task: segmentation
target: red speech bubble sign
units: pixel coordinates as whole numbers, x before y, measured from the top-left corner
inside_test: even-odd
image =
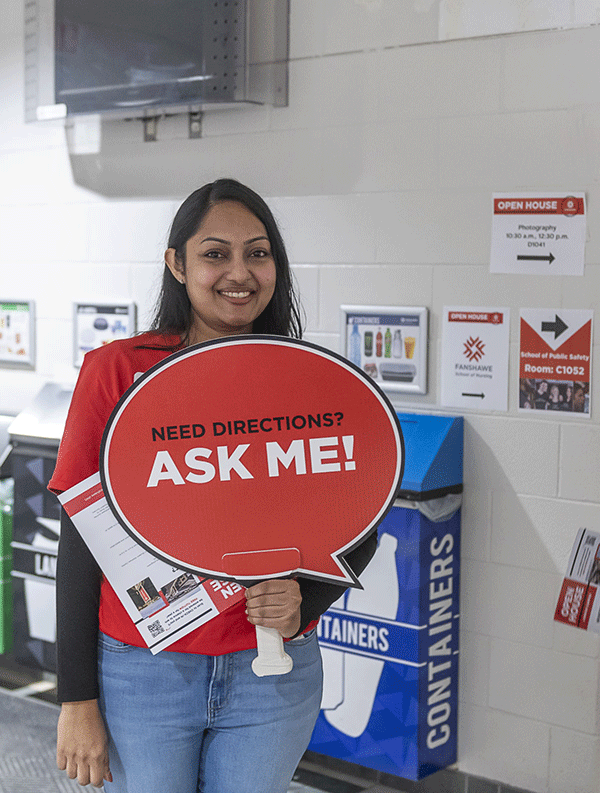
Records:
[[[105,429],[100,458],[100,472],[107,501],[123,527],[147,550],[182,569],[212,577],[248,581],[294,574],[356,586],[357,581],[342,558],[373,531],[391,506],[402,477],[404,459],[402,434],[397,417],[385,394],[366,374],[341,356],[311,343],[272,336],[236,336],[199,344],[176,353],[148,370],[128,389],[114,409]]]

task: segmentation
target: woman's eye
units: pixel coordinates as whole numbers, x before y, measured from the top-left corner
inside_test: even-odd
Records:
[[[251,257],[263,258],[270,255],[270,251],[269,251],[262,249],[257,249],[251,253]]]
[[[205,256],[209,258],[215,258],[213,259],[221,258],[223,255],[221,251],[213,250],[212,250],[205,252]]]

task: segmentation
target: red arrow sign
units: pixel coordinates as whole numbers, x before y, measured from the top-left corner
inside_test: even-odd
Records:
[[[231,578],[247,581],[296,573],[323,580],[358,583],[342,558],[377,526],[391,506],[402,477],[404,458],[401,428],[388,398],[370,378],[343,357],[310,343],[272,336],[236,336],[208,342],[177,352],[142,375],[121,398],[109,420],[103,437],[100,471],[105,495],[120,523],[143,547],[180,568],[215,578]]]

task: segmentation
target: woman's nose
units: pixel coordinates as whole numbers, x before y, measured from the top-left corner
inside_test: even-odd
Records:
[[[231,258],[231,266],[229,272],[230,277],[235,280],[242,282],[248,279],[250,273],[247,261],[242,253],[234,253]]]

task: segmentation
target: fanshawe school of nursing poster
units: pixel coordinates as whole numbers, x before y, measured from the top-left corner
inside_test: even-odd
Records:
[[[508,407],[508,373],[510,310],[505,308],[444,307],[441,383],[442,387],[442,405],[450,407],[471,408],[506,411]]]
[[[593,311],[568,309],[522,309],[520,316],[519,410],[538,410],[567,412],[589,418],[591,401],[591,359]]]

